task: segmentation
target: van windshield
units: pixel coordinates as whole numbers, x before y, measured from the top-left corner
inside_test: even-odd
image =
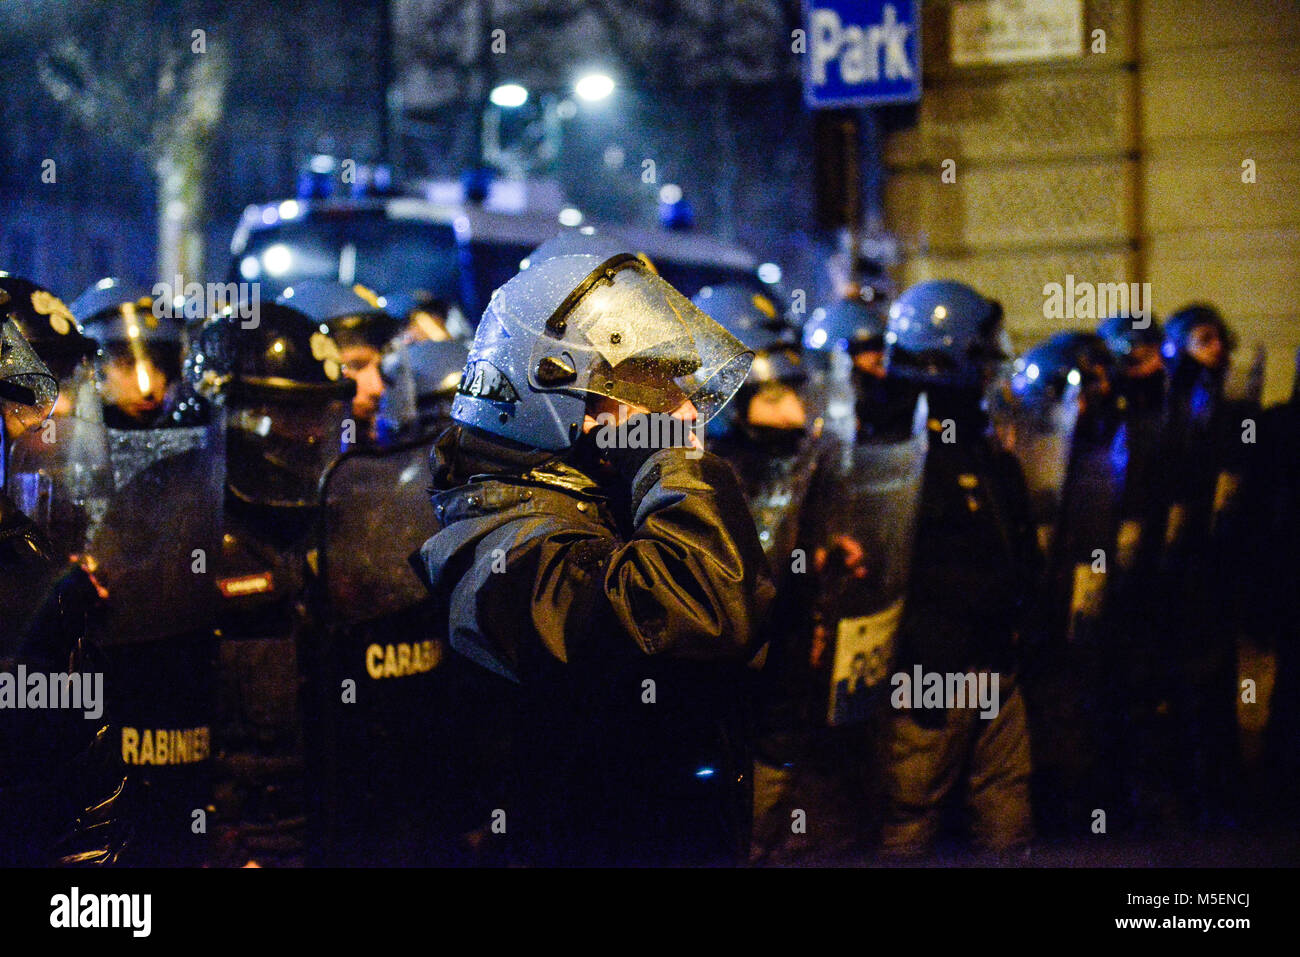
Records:
[[[353,216],[345,218],[312,218],[259,229],[251,233],[247,247],[233,267],[241,279],[261,282],[263,297],[277,295],[286,287],[307,278],[360,283],[382,293],[422,289],[459,304],[463,299],[457,248],[452,227],[446,224],[396,221],[379,216]]]

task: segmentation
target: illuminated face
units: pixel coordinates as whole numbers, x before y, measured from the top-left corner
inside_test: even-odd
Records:
[[[752,397],[746,410],[746,420],[750,425],[778,429],[800,429],[806,426],[807,414],[803,401],[792,387],[778,383],[767,383]]]
[[[1159,347],[1153,344],[1138,344],[1133,346],[1128,360],[1123,369],[1125,376],[1136,379],[1148,378],[1159,373],[1162,368],[1162,362]]]
[[[356,344],[341,348],[343,373],[356,383],[356,393],[352,401],[352,414],[357,421],[367,423],[373,422],[385,389],[380,372],[381,351],[371,345]]]
[[[445,322],[434,313],[426,310],[418,309],[413,311],[408,319],[408,325],[401,337],[405,342],[410,343],[422,341],[447,341],[451,338],[446,329]]]
[[[1225,345],[1216,326],[1208,323],[1195,326],[1191,331],[1186,349],[1188,355],[1201,365],[1211,369],[1219,369],[1224,363],[1226,356]]]
[[[103,397],[106,404],[114,406],[133,419],[144,419],[157,411],[162,405],[169,382],[168,377],[148,353],[116,349],[111,351],[103,367]]]
[[[883,351],[873,350],[864,350],[856,353],[853,357],[853,364],[858,371],[878,379],[884,379],[886,375],[886,370]]]

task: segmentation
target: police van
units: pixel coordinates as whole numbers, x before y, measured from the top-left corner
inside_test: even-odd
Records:
[[[493,290],[515,275],[531,250],[565,229],[554,214],[498,211],[475,204],[447,204],[409,197],[349,199],[292,199],[247,207],[232,240],[229,280],[260,283],[262,299],[278,295],[283,289],[307,278],[359,282],[383,294],[421,289],[457,305],[470,324],[476,324]],[[701,234],[622,226],[608,228],[652,261],[661,276],[688,297],[705,286],[738,282],[770,295],[776,291],[758,277],[756,258],[744,249]]]

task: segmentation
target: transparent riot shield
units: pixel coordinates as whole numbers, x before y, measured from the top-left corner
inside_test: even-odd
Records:
[[[928,443],[925,398],[920,397],[912,436],[902,443],[866,443],[842,447],[842,454],[832,467],[835,473],[815,491],[819,501],[814,504],[824,515],[813,560],[819,579],[819,609],[827,641],[818,666],[828,689],[826,720],[830,725],[857,724],[869,721],[887,695],[887,677],[893,661],[895,633],[901,619],[910,570]]]
[[[71,415],[49,417],[14,439],[11,446],[6,473],[7,492],[12,502],[47,533],[57,555],[66,556],[83,552],[104,517],[113,493],[108,435],[103,423]]]
[[[449,732],[450,654],[427,592],[407,559],[436,529],[428,496],[429,456],[434,438],[427,436],[384,448],[356,448],[342,455],[323,476],[316,572],[311,595],[311,643],[300,654],[308,675],[308,773],[313,855],[322,863],[423,864],[447,860],[455,815],[449,750],[454,736]]]
[[[142,430],[106,429],[113,488],[101,521],[92,529],[85,548],[108,595],[104,614],[96,629],[109,664],[104,684],[118,727],[120,760],[137,787],[141,836],[135,863],[154,865],[194,865],[204,861],[208,844],[193,828],[193,811],[210,805],[215,704],[217,592],[214,578],[221,551],[224,491],[224,417],[218,407],[208,425]]]
[[[110,595],[105,638],[107,644],[123,644],[160,639],[213,627],[217,598],[210,567],[220,554],[224,492],[224,420],[218,413],[210,425],[161,429],[126,430],[106,429],[114,488],[105,512],[88,537],[87,548]]]
[[[1046,552],[1051,547],[1051,539],[1060,511],[1070,459],[1073,437],[1079,413],[1080,385],[1069,385],[1060,399],[1043,407],[1037,404],[1021,403],[1014,400],[988,402],[988,411],[997,438],[1005,449],[1015,455],[1023,472],[1029,494],[1031,512],[1037,527],[1040,547]]]

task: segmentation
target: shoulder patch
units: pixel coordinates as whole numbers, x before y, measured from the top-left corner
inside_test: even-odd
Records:
[[[501,402],[516,403],[519,399],[518,392],[505,374],[486,360],[473,360],[468,363],[457,388],[458,393],[475,398]]]

